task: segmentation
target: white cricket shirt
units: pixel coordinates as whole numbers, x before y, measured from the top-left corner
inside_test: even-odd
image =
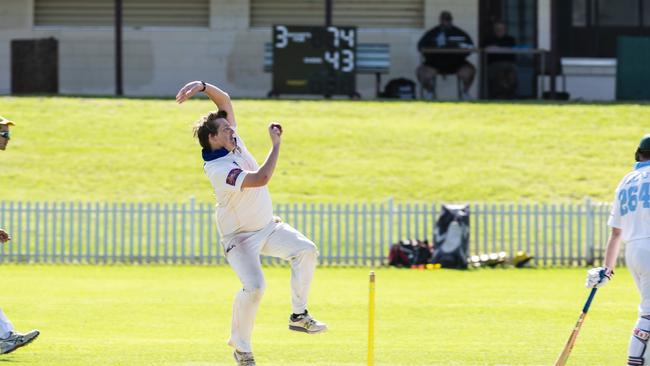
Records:
[[[258,231],[263,228],[273,220],[273,214],[271,197],[267,186],[252,188],[242,188],[243,180],[247,174],[258,170],[259,166],[244,144],[241,138],[235,133],[238,149],[222,157],[206,162],[203,169],[210,180],[215,191],[217,203],[217,225],[222,236],[244,232]]]
[[[623,241],[628,242],[640,239],[650,238],[650,164],[639,163],[637,168],[624,177],[616,190],[616,194],[608,223],[609,226],[621,229]]]

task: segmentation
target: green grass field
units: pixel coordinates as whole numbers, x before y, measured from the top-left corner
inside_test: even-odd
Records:
[[[273,119],[285,125],[285,135],[279,164],[271,186],[275,202],[377,202],[392,197],[398,201],[555,202],[577,202],[590,195],[594,200],[609,201],[619,178],[631,168],[634,148],[650,125],[650,105],[453,103],[396,102],[234,100],[241,134],[259,161],[263,160],[270,146],[265,126]],[[212,200],[211,188],[203,173],[198,145],[189,132],[192,122],[215,107],[207,100],[192,100],[179,107],[174,100],[52,97],[0,97],[0,114],[18,122],[8,150],[0,153],[0,180],[11,183],[11,189],[2,191],[2,200],[131,201],[186,202],[191,194],[204,203]]]
[[[480,202],[580,202],[587,196],[598,201],[609,201],[620,177],[632,168],[634,147],[650,125],[650,105],[586,104],[541,104],[235,100],[235,108],[242,136],[258,160],[263,160],[269,147],[266,125],[274,119],[284,124],[285,135],[280,160],[270,187],[276,203],[315,202],[380,202],[392,197],[399,202],[467,201]],[[240,284],[229,267],[99,266],[0,266],[0,305],[20,331],[38,327],[44,334],[31,346],[0,358],[0,365],[188,365],[233,365],[227,345],[232,299]],[[203,173],[198,144],[191,138],[191,122],[215,107],[208,100],[193,100],[179,107],[173,100],[52,97],[0,97],[0,114],[17,121],[9,148],[0,154],[0,200],[184,202],[193,195],[201,202],[213,201],[211,186]],[[564,345],[585,301],[584,269],[428,271],[378,269],[376,365],[551,365]],[[267,292],[261,305],[253,341],[259,365],[365,365],[366,347],[368,268],[320,268],[314,283],[310,311],[330,325],[331,332],[315,336],[289,333],[286,322],[289,310],[289,268],[267,267]],[[625,363],[628,338],[636,317],[637,294],[629,273],[620,268],[614,281],[598,294],[570,360],[570,365],[612,365]]]
[[[239,285],[234,273],[227,267],[54,266],[10,266],[0,266],[2,307],[20,331],[38,327],[43,333],[35,343],[12,354],[0,356],[0,365],[130,365],[234,365],[226,342],[229,331],[232,298]],[[584,269],[527,270],[507,269],[459,271],[445,270],[426,271],[377,269],[376,365],[551,365],[566,341],[588,293],[583,285]],[[295,334],[285,329],[289,308],[289,268],[266,268],[267,291],[261,305],[254,334],[254,346],[259,365],[364,365],[366,356],[367,298],[367,269],[318,268],[312,291],[310,311],[330,324],[330,332],[320,335]],[[598,293],[569,361],[569,365],[612,365],[625,363],[628,337],[635,321],[638,297],[629,273],[620,268],[614,281]]]

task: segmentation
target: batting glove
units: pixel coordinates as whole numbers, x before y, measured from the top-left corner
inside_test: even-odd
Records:
[[[599,288],[605,285],[612,277],[614,273],[611,269],[604,267],[597,267],[590,269],[587,273],[587,277],[585,285],[588,288]]]

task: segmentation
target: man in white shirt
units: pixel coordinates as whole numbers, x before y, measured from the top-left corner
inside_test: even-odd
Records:
[[[15,332],[12,324],[0,308],[0,354],[4,354],[12,352],[19,348],[24,346],[30,343],[37,338],[39,334],[39,330],[33,330],[25,334]],[[0,150],[5,150],[10,138],[9,127],[14,125],[13,122],[0,116]],[[4,230],[0,228],[0,245],[1,245],[11,240],[11,236]]]
[[[633,277],[642,298],[639,308],[639,316],[630,340],[628,352],[628,366],[650,365],[648,346],[648,341],[650,337],[650,134],[646,134],[641,140],[635,154],[636,163],[633,171],[627,174],[618,185],[608,225],[612,228],[606,251],[604,267],[594,268],[588,271],[586,287],[601,287],[613,276],[621,241],[626,242],[625,258],[629,269]]]
[[[251,335],[255,317],[265,286],[265,282],[259,258],[260,254],[282,258],[291,262],[292,314],[289,320],[289,329],[312,334],[325,331],[327,326],[313,318],[307,311],[307,298],[316,263],[318,252],[313,242],[287,224],[274,217],[270,195],[267,185],[272,177],[280,150],[282,126],[273,123],[268,127],[272,148],[264,163],[259,166],[236,132],[237,126],[231,101],[228,95],[216,86],[200,81],[193,81],[182,87],[175,98],[179,104],[202,91],[218,106],[218,111],[209,114],[201,119],[194,128],[194,133],[203,149],[204,169],[214,188],[217,201],[217,222],[227,260],[242,282],[243,289],[237,293],[234,301],[231,334],[228,344],[234,348],[234,357],[240,366],[255,366],[251,344]]]

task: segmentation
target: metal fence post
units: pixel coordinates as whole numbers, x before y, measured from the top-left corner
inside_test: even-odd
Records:
[[[40,203],[36,201],[35,208],[35,218],[34,229],[35,231],[34,235],[35,239],[34,256],[35,262],[37,263],[41,261],[40,254],[40,237],[39,233],[40,227],[40,217],[41,213],[40,208]]]
[[[30,224],[32,212],[31,209],[31,203],[27,201],[26,213],[27,211],[26,218],[26,241],[25,239],[26,246],[26,255],[25,262],[29,263],[32,259],[31,256],[30,243],[31,245],[30,236],[31,231],[30,228]]]
[[[17,231],[22,234],[22,218],[23,212],[22,201],[18,201],[17,212],[17,218],[18,222],[17,227]],[[15,250],[14,253],[15,262],[19,262],[23,259],[21,259],[22,255],[22,248],[25,244],[24,243],[24,238],[20,238],[22,239],[18,242],[17,249],[17,254]]]
[[[590,266],[594,264],[595,239],[594,211],[592,205],[591,199],[588,197],[586,197],[585,201],[586,229],[585,237],[586,241],[586,264]]]
[[[394,219],[394,204],[393,199],[391,196],[388,200],[387,217],[388,215],[388,241],[389,247],[394,241],[393,233]]]
[[[152,247],[151,249],[152,241],[152,230],[151,226],[152,220],[152,204],[147,202],[146,209],[146,256],[145,263],[151,263],[152,259],[151,257],[152,253]]]
[[[193,195],[190,198],[190,254],[190,258],[189,262],[194,264],[195,256],[195,219],[196,203],[196,199]]]

